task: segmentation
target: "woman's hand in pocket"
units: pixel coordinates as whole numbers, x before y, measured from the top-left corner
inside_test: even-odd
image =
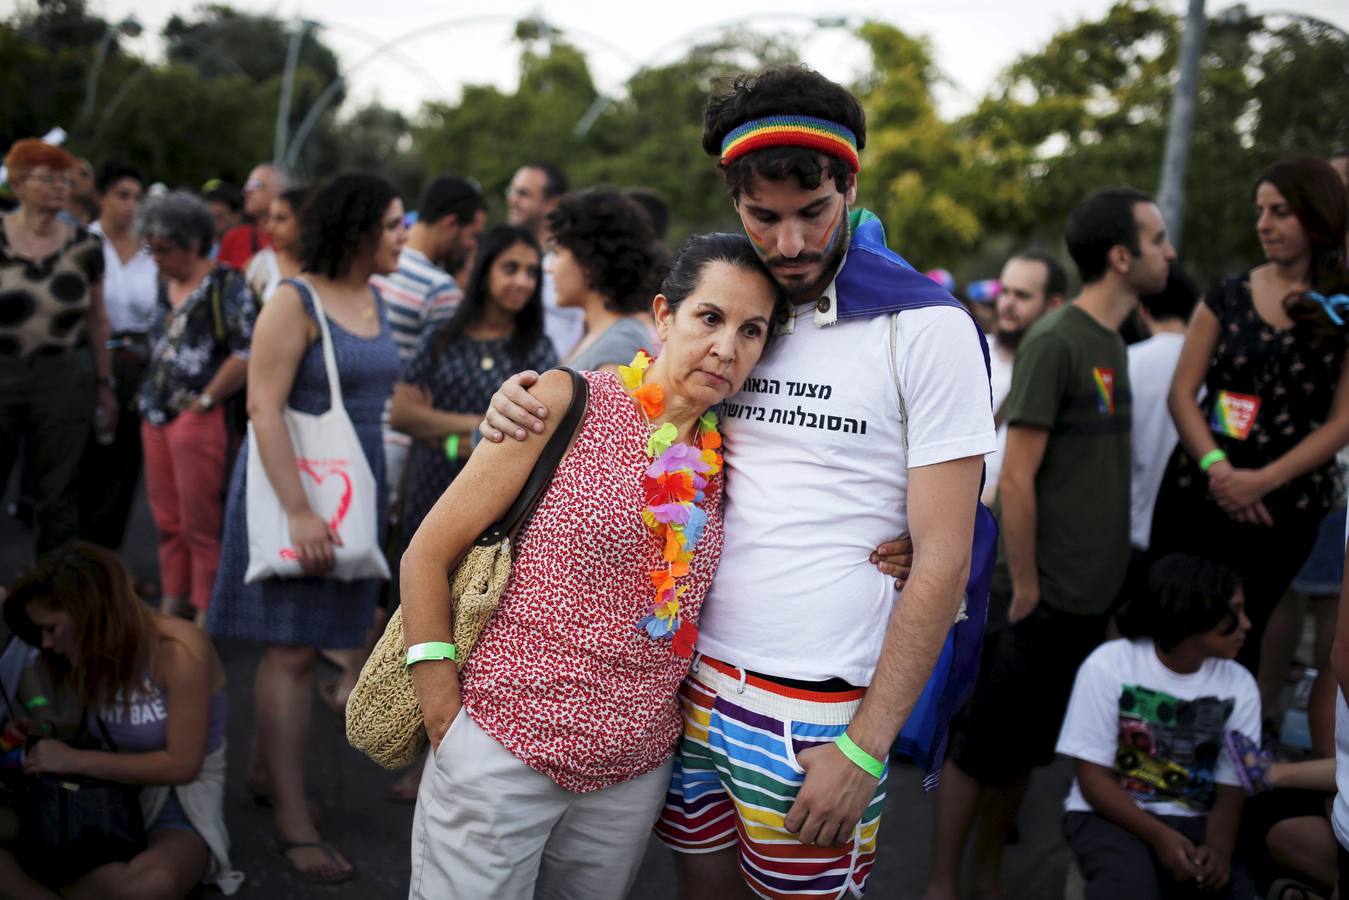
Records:
[[[456,701],[451,708],[445,710],[435,715],[424,715],[424,721],[428,736],[430,740],[433,754],[438,751],[441,744],[459,713],[462,706],[462,701]]]

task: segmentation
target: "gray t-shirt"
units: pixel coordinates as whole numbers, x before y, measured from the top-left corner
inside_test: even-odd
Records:
[[[654,357],[658,351],[654,337],[642,317],[630,316],[620,319],[607,329],[588,347],[577,356],[564,364],[575,371],[594,371],[605,365],[629,365],[638,350],[645,347]]]

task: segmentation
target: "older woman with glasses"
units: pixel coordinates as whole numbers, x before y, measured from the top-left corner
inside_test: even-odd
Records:
[[[257,305],[241,273],[208,258],[214,237],[214,220],[208,207],[192,194],[177,192],[146,200],[137,214],[137,229],[153,255],[163,278],[158,300],[160,318],[153,330],[151,356],[139,397],[148,499],[159,534],[159,557],[163,595],[161,611],[176,614],[188,600],[200,619],[208,605],[219,561],[224,488],[230,437],[223,404],[243,386]]]
[[[7,482],[22,439],[33,484],[35,504],[36,552],[39,556],[75,537],[78,525],[77,480],[81,450],[92,427],[97,409],[107,430],[116,426],[117,406],[108,345],[109,327],[101,294],[104,260],[100,239],[82,227],[58,219],[67,202],[74,159],[64,149],[30,138],[13,144],[4,160],[19,207],[0,220],[0,377],[0,486]]]

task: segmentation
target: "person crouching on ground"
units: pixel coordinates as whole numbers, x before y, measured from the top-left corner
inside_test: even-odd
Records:
[[[18,580],[3,604],[4,621],[19,639],[52,655],[73,695],[88,712],[84,730],[115,750],[78,749],[58,739],[40,739],[30,746],[23,765],[26,776],[61,775],[140,785],[139,803],[146,834],[146,847],[126,862],[110,862],[81,873],[78,858],[58,858],[43,876],[46,888],[20,869],[36,862],[0,851],[0,894],[36,898],[61,896],[166,900],[186,897],[205,881],[232,895],[244,878],[230,868],[223,802],[226,767],[225,731],[227,706],[224,667],[203,630],[177,616],[149,611],[135,594],[130,577],[115,554],[87,542],[73,542],[51,553]]]
[[[1226,731],[1236,731],[1258,744],[1261,723],[1258,687],[1249,672],[1234,661],[1251,628],[1238,575],[1221,563],[1173,553],[1157,562],[1149,572],[1148,592],[1121,611],[1117,624],[1126,637],[1103,644],[1087,658],[1078,672],[1056,752],[1074,758],[1076,778],[1065,805],[1064,832],[1087,882],[1085,900],[1137,897],[1251,897],[1255,893],[1242,871],[1232,871],[1232,857],[1244,796],[1232,757],[1223,750]]]
[[[780,295],[746,237],[712,234],[690,239],[652,304],[664,349],[653,363],[644,353],[618,373],[588,371],[589,398],[585,419],[532,517],[515,540],[512,579],[461,674],[447,658],[418,663],[411,669],[433,748],[420,788],[413,830],[411,897],[464,898],[557,895],[621,900],[630,890],[669,783],[672,753],[681,730],[677,688],[689,668],[699,611],[722,550],[721,440],[710,408],[738,391],[767,344]],[[454,641],[447,575],[480,534],[508,510],[545,444],[510,442],[482,444],[421,524],[402,560],[401,583],[407,645]],[[555,370],[540,379],[536,395],[549,407],[566,410],[572,388],[567,373]]]

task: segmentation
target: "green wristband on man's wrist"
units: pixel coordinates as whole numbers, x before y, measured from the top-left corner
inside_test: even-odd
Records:
[[[453,461],[457,461],[459,454],[459,450],[461,438],[459,434],[455,433],[447,436],[444,443],[444,451],[448,460]]]
[[[882,761],[872,756],[856,744],[845,731],[836,740],[836,746],[851,762],[871,776],[880,779],[884,774],[886,764]]]

